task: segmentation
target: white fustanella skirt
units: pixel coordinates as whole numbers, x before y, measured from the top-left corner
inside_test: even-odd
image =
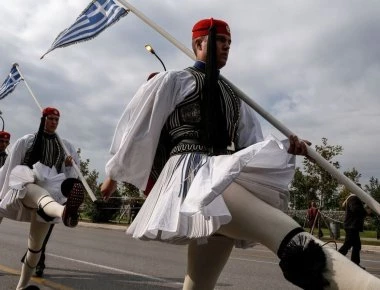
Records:
[[[294,175],[294,156],[287,153],[287,148],[283,143],[272,136],[263,141],[230,155],[209,156],[201,153],[190,153],[172,156],[167,162],[158,179],[135,219],[126,232],[139,240],[157,240],[177,244],[185,244],[194,239],[204,242],[223,225],[231,222],[231,216],[221,194],[232,182],[236,182],[261,199],[276,208],[286,211],[288,203],[288,186]],[[236,246],[244,247],[252,245],[254,241],[236,241]]]

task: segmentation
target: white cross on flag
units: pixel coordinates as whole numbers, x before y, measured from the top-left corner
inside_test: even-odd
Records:
[[[63,47],[83,41],[91,39],[95,37],[104,30],[116,22],[122,17],[128,14],[128,11],[118,5],[112,0],[93,0],[88,6],[79,16],[73,25],[61,32],[54,41],[51,47],[41,58],[42,59],[46,54],[59,47]]]
[[[12,67],[10,72],[8,76],[1,86],[0,89],[0,100],[4,98],[14,90],[17,85],[22,79],[22,78],[18,70],[17,69],[17,64],[14,64]]]

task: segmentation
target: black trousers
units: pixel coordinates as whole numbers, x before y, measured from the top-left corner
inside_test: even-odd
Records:
[[[351,229],[345,229],[346,234],[344,243],[338,251],[344,255],[346,255],[350,248],[352,247],[351,260],[353,262],[359,265],[360,263],[361,239],[360,241],[360,239],[359,230]]]

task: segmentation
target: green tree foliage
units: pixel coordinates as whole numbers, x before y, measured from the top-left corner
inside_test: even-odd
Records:
[[[137,189],[134,185],[124,182],[120,184],[118,188],[119,192],[124,196],[129,197],[136,198],[140,196],[140,191],[139,193],[138,187]]]
[[[110,198],[107,202],[102,200],[100,190],[100,186],[98,183],[99,172],[95,170],[89,170],[90,160],[86,159],[80,161],[80,169],[82,174],[86,180],[89,186],[97,199],[96,203],[92,201],[88,194],[85,195],[85,199],[83,205],[83,215],[89,218],[94,222],[107,222],[112,219],[118,214],[120,210],[121,202],[119,191],[117,191],[113,194],[113,198]],[[80,149],[77,150],[78,154],[80,155]]]
[[[319,200],[316,196],[315,192],[312,187],[313,182],[310,182],[307,175],[302,174],[303,173],[298,166],[295,171],[294,179],[293,180],[290,191],[290,204],[291,208],[298,209],[303,209],[308,208],[309,202],[313,200]]]
[[[324,209],[334,209],[338,207],[338,194],[337,190],[338,186],[338,182],[325,170],[317,164],[306,158],[303,159],[303,171],[296,167],[296,173],[290,189],[290,203],[292,208],[297,209],[303,209],[307,207],[312,200],[319,202],[320,207]],[[334,160],[335,157],[341,155],[343,151],[342,146],[336,145],[329,145],[326,138],[322,138],[322,145],[315,145],[315,150],[324,158],[332,164],[335,168],[339,169],[340,165],[338,161]]]
[[[369,193],[377,202],[380,202],[380,186],[378,178],[371,177],[368,185],[365,185],[365,191]],[[374,229],[376,229],[378,239],[380,239],[380,217],[378,216],[374,213],[372,213],[372,224]]]
[[[290,187],[290,207],[293,209],[304,209],[308,207],[311,201],[315,201],[319,203],[319,207],[325,210],[341,210],[341,205],[351,192],[345,186],[341,185],[326,171],[317,164],[304,157],[302,170],[298,167],[296,168],[294,178]],[[341,145],[329,145],[327,138],[322,138],[322,145],[315,145],[315,150],[324,158],[332,164],[335,168],[340,169],[340,163],[336,159],[337,156],[342,155],[343,149]],[[380,203],[380,184],[377,178],[371,177],[367,185],[361,187]],[[344,175],[356,183],[360,183],[360,179],[362,176],[354,166],[352,169],[344,172]]]
[[[356,183],[359,183],[359,181],[361,177],[361,174],[354,168],[351,168],[353,169],[349,171],[345,171],[344,174],[346,176],[350,179]],[[339,195],[338,202],[338,206],[339,204],[340,208],[344,201],[351,193],[345,186],[341,186],[341,189]]]
[[[371,177],[369,181],[369,185],[365,185],[365,191],[369,193],[377,202],[380,202],[380,186],[378,178]]]

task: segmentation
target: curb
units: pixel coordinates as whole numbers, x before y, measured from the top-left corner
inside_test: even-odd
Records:
[[[128,225],[107,224],[97,223],[83,222],[79,222],[78,225],[79,226],[87,227],[104,229],[115,230],[126,231],[128,227]]]

